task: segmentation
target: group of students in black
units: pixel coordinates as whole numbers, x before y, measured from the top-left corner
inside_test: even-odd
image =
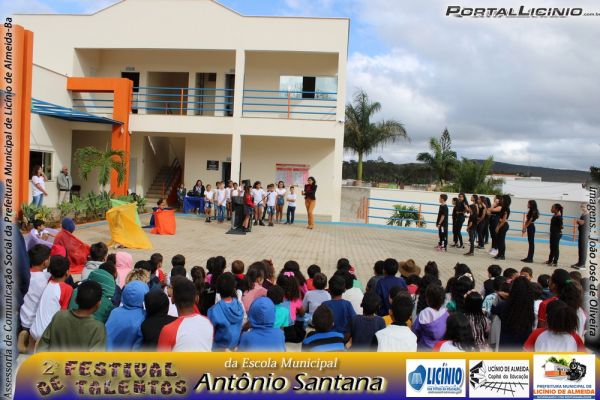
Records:
[[[460,248],[465,248],[462,235],[462,229],[466,221],[469,240],[469,249],[464,256],[473,256],[475,249],[483,249],[491,238],[491,249],[489,253],[495,259],[504,260],[506,255],[506,236],[510,228],[509,223],[511,199],[510,195],[495,195],[493,202],[486,196],[473,194],[469,203],[464,192],[457,197],[452,199],[453,208],[451,215],[447,204],[448,198],[447,194],[441,194],[439,200],[440,205],[436,222],[436,227],[438,228],[439,240],[436,247],[438,251],[447,251],[448,243],[448,229],[450,216],[452,221],[452,228],[453,242],[449,247]],[[563,206],[557,203],[552,205],[549,237],[550,245],[550,253],[546,265],[557,266],[559,257],[559,246],[563,228]],[[523,226],[523,234],[527,234],[528,242],[528,255],[520,261],[526,263],[532,263],[535,249],[535,224],[540,215],[536,200],[528,200],[528,209]],[[577,222],[580,228],[580,243],[585,239],[584,227],[586,223],[586,213]],[[580,251],[579,262],[571,266],[576,269],[583,269],[585,262],[585,258],[582,262],[582,251]]]

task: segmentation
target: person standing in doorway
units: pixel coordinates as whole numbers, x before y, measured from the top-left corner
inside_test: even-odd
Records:
[[[520,261],[527,263],[532,263],[534,254],[535,246],[535,234],[536,230],[535,226],[535,222],[539,217],[539,213],[537,203],[535,200],[528,200],[528,212],[526,216],[525,223],[523,227],[523,233],[527,233],[528,245],[528,252],[527,257]]]
[[[40,165],[35,165],[32,170],[32,176],[31,180],[32,186],[32,203],[30,204],[40,207],[42,206],[44,196],[49,196],[45,189],[45,183],[47,179]]]
[[[586,265],[588,248],[588,242],[589,238],[588,233],[589,222],[590,218],[588,209],[586,203],[581,203],[581,209],[582,213],[580,217],[576,222],[578,229],[578,262],[570,267],[577,269],[584,269]]]
[[[57,180],[58,192],[59,190],[58,197],[58,204],[65,202],[70,202],[70,193],[72,185],[72,179],[69,173],[68,166],[63,166],[60,174],[58,174]]]
[[[304,187],[302,194],[305,198],[305,203],[307,212],[308,224],[307,229],[314,229],[314,216],[313,214],[316,203],[316,199],[315,195],[317,190],[317,185],[315,180],[312,176],[308,178],[307,183]]]

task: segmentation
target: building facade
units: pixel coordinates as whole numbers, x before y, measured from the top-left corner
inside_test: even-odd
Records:
[[[316,214],[335,221],[339,221],[343,151],[343,131],[349,20],[332,18],[260,17],[243,16],[211,0],[125,0],[92,15],[16,15],[15,22],[34,32],[32,98],[74,110],[111,118],[114,101],[110,93],[79,93],[67,90],[67,81],[72,77],[128,78],[133,81],[133,93],[129,118],[130,145],[128,191],[157,198],[157,189],[175,167],[181,166],[182,181],[189,190],[199,178],[205,184],[223,180],[260,180],[264,185],[284,179],[286,185],[303,184],[308,176],[314,176],[319,186]],[[80,176],[73,155],[77,149],[88,146],[104,149],[111,148],[111,124],[72,121],[33,113],[31,121],[31,164],[42,163],[49,178],[47,205],[55,205],[57,198],[56,177],[63,165],[71,166],[74,183],[81,186],[82,193],[100,190],[93,174],[86,182]]]

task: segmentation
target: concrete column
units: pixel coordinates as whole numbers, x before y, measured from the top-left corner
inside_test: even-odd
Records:
[[[241,152],[241,135],[238,133],[232,133],[231,156],[231,180],[235,182],[240,182],[240,174]]]
[[[337,88],[336,117],[336,121],[344,121],[345,119],[346,88],[346,79],[347,51],[341,51],[338,55],[338,76]]]
[[[196,111],[194,110],[190,110],[189,108],[197,108],[201,105],[189,103],[199,101],[200,97],[191,96],[187,96],[188,105],[188,111],[183,115],[195,115]],[[196,73],[193,71],[189,72],[188,79],[188,88],[196,88]],[[188,90],[188,95],[197,95],[199,92],[195,90]]]
[[[219,103],[223,103],[226,99],[223,97],[225,93],[222,89],[226,88],[225,87],[225,77],[226,71],[218,71],[216,78],[216,89],[221,89],[215,91],[215,102]],[[225,115],[225,112],[221,110],[225,108],[225,104],[216,104],[215,107],[214,115],[221,117]],[[215,110],[217,109],[222,109],[220,110]]]
[[[241,49],[236,49],[235,74],[235,83],[234,106],[234,118],[242,118],[242,113],[243,93],[244,87],[245,65],[245,50]],[[233,162],[232,164],[232,173],[233,171]]]
[[[334,148],[334,160],[333,183],[332,181],[333,189],[333,196],[331,200],[332,204],[331,213],[332,222],[340,222],[341,206],[342,175],[343,159],[344,150],[343,147],[343,134],[341,138],[335,139]],[[343,127],[339,129],[343,131]]]

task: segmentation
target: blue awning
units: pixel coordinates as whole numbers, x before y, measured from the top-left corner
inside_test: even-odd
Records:
[[[86,122],[98,123],[116,125],[121,125],[124,123],[119,121],[86,112],[80,111],[50,103],[33,98],[31,99],[31,112],[37,114],[58,118],[71,121]]]

